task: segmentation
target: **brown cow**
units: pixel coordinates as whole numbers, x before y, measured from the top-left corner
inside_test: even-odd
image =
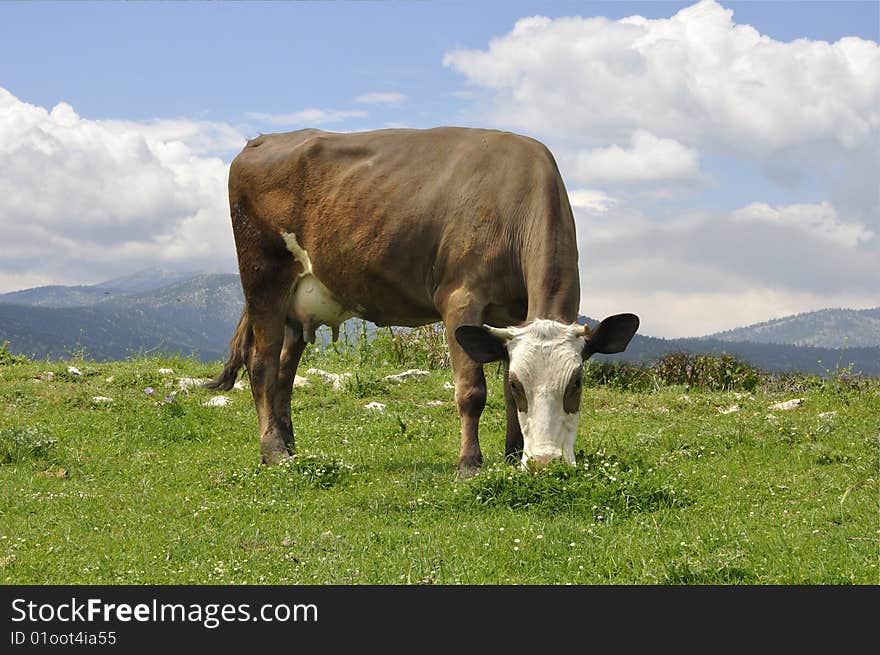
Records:
[[[622,352],[637,329],[638,318],[629,313],[605,319],[593,332],[576,324],[580,295],[576,230],[567,193],[551,152],[537,140],[509,133],[479,129],[445,127],[426,130],[394,129],[342,134],[309,129],[251,139],[230,166],[228,197],[246,305],[230,346],[231,357],[210,388],[230,389],[242,364],[247,366],[259,421],[263,462],[273,462],[293,452],[290,398],[298,361],[319,325],[330,325],[336,334],[339,323],[354,315],[381,325],[419,326],[442,320],[446,326],[461,422],[460,473],[473,474],[482,463],[477,424],[486,401],[485,362],[505,360],[506,454],[511,458],[522,451],[522,463],[542,465],[557,456],[573,463],[583,361],[595,352]]]

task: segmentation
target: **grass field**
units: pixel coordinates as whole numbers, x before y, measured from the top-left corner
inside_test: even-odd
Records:
[[[880,437],[880,380],[793,378],[722,391],[661,383],[588,385],[585,389],[577,445],[579,466],[530,474],[503,463],[504,415],[500,375],[487,366],[490,398],[480,426],[485,470],[471,481],[455,478],[459,431],[449,368],[434,368],[429,376],[395,384],[381,378],[409,367],[392,349],[362,345],[342,353],[311,353],[302,367],[355,373],[338,392],[312,374],[309,386],[294,391],[293,410],[298,456],[279,467],[259,466],[255,414],[248,390],[232,390],[226,407],[203,406],[213,394],[198,387],[172,396],[181,377],[207,378],[221,368],[185,359],[140,358],[124,362],[27,362],[5,355],[0,360],[0,578],[4,584],[130,583],[457,584],[670,584],[877,584],[880,580],[880,511],[878,441]],[[802,397],[795,409],[769,410],[770,404]],[[384,412],[363,408],[371,400],[387,404]]]

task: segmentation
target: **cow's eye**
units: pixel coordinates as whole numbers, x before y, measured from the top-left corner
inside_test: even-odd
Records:
[[[522,383],[514,376],[510,374],[509,381],[509,386],[518,410],[524,412],[528,411],[528,404]]]
[[[566,412],[572,414],[578,412],[582,393],[582,376],[579,370],[570,379],[563,397],[563,406]]]

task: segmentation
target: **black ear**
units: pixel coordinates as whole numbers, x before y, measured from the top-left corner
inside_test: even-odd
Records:
[[[482,364],[507,358],[508,354],[505,342],[494,336],[484,326],[464,325],[455,329],[455,338],[464,351],[476,362]]]
[[[636,332],[639,326],[639,318],[633,314],[618,314],[605,319],[585,338],[584,355],[585,360],[594,353],[611,354],[623,352]]]

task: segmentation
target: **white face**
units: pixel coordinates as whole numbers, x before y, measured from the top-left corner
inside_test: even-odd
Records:
[[[515,399],[524,442],[522,465],[527,469],[532,464],[543,466],[552,459],[562,458],[569,464],[575,464],[574,446],[579,416],[584,340],[584,329],[577,324],[570,325],[550,320],[537,319],[525,326],[506,329],[510,336],[507,341],[510,387]]]
[[[503,359],[508,361],[509,389],[515,401],[524,444],[522,463],[524,468],[540,468],[553,459],[563,458],[569,464],[575,464],[574,445],[577,428],[582,388],[582,367],[584,359],[595,353],[613,354],[623,352],[638,329],[639,319],[635,314],[619,314],[605,318],[595,329],[538,318],[523,326],[503,328],[488,326],[461,325],[455,330],[455,337],[460,347],[477,363],[482,364]]]

